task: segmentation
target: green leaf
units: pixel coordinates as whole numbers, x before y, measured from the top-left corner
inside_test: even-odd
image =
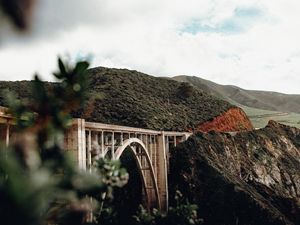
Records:
[[[89,66],[89,63],[85,61],[80,61],[82,62],[78,62],[75,67],[74,72],[76,74],[81,74],[87,70]]]
[[[62,60],[60,59],[62,58],[58,58],[58,63],[61,74],[64,75],[67,73],[66,70],[66,68]]]

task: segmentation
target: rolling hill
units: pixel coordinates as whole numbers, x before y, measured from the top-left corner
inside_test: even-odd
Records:
[[[173,80],[155,77],[131,70],[123,69],[114,69],[98,67],[88,70],[88,75],[90,79],[89,98],[86,109],[73,112],[73,117],[84,118],[89,121],[129,126],[160,130],[170,130],[181,131],[197,129],[199,125],[225,113],[231,109],[236,109],[242,112],[237,112],[238,116],[243,113],[240,109],[224,100],[215,97],[191,85]],[[8,89],[16,93],[22,99],[26,99],[30,101],[31,94],[28,87],[31,81],[20,81],[14,82],[2,81],[0,84],[0,90]],[[0,98],[0,105],[5,105],[5,95]],[[235,119],[239,124],[239,129],[243,127],[243,123]],[[47,82],[48,88],[55,84]]]
[[[180,130],[193,129],[197,128],[199,124],[210,121],[215,117],[223,114],[227,115],[232,113],[226,113],[230,108],[234,108],[234,105],[242,108],[256,128],[263,127],[271,120],[300,128],[300,95],[290,95],[273,92],[261,91],[252,91],[229,85],[220,85],[213,82],[196,77],[186,76],[177,76],[172,79],[154,77],[135,71],[124,69],[115,69],[100,67],[88,70],[91,79],[90,98],[87,109],[84,111],[74,112],[74,117],[83,117],[91,121],[142,127],[153,129]],[[21,98],[30,99],[30,93],[28,87],[31,81],[19,81],[15,82],[7,81],[0,81],[0,90],[8,89],[17,93]],[[242,119],[243,115],[237,115],[236,118],[231,118],[230,120]],[[0,97],[0,105],[4,104],[3,98]],[[230,126],[227,132],[237,128]],[[211,127],[215,129],[216,120]],[[228,122],[227,118],[223,121]],[[48,83],[50,87],[53,84]]]
[[[255,127],[263,127],[267,124],[269,120],[274,120],[291,126],[300,127],[300,95],[294,95],[284,94],[276,92],[262,91],[246,90],[235,86],[229,85],[221,85],[198,77],[192,76],[177,76],[172,79],[183,82],[187,82],[210,94],[225,100],[229,102],[242,108],[246,113]]]

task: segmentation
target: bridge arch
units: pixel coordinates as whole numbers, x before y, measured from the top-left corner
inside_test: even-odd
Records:
[[[115,159],[120,159],[120,158],[125,150],[128,149],[132,152],[134,156],[137,163],[139,173],[142,179],[143,187],[146,195],[147,205],[151,207],[152,206],[161,209],[161,202],[160,200],[158,186],[153,165],[152,164],[148,151],[145,145],[140,139],[136,138],[130,138],[126,140],[125,140],[122,145],[118,147],[114,154],[115,155]]]
[[[192,133],[167,131],[161,131],[138,128],[107,124],[100,123],[88,122],[83,119],[74,119],[70,128],[65,135],[65,147],[74,157],[75,162],[78,164],[79,168],[85,170],[90,169],[94,158],[109,156],[113,159],[119,159],[127,147],[135,159],[136,163],[140,174],[145,198],[145,206],[149,209],[155,207],[167,212],[168,206],[168,164],[170,147],[175,146],[179,143],[187,139]]]

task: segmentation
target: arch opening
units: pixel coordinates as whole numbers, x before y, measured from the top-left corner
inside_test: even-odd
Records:
[[[155,207],[156,208],[161,209],[160,199],[159,198],[158,187],[152,163],[147,150],[144,144],[140,139],[136,138],[130,138],[125,140],[122,146],[121,146],[116,150],[115,155],[116,159],[120,159],[120,157],[124,154],[125,150],[129,150],[132,152],[137,164],[139,173],[142,180],[145,199],[144,203],[148,209]]]
[[[110,204],[114,212],[116,212],[119,220],[122,221],[127,221],[127,222],[132,220],[132,215],[135,215],[138,210],[139,205],[145,205],[145,193],[144,193],[142,177],[140,175],[139,168],[133,152],[127,147],[119,159],[122,165],[122,167],[126,169],[129,175],[129,179],[127,184],[120,188],[115,188],[113,198]]]

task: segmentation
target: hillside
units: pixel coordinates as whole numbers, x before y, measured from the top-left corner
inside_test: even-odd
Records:
[[[251,225],[262,224],[266,225],[283,224],[300,224],[300,152],[300,130],[271,121],[265,128],[247,132],[240,132],[234,135],[214,132],[206,133],[198,133],[194,135],[171,152],[170,187],[173,191],[178,188],[194,202],[199,205],[199,215],[204,218],[205,224],[244,224]]]
[[[200,124],[212,120],[216,117],[226,113],[230,109],[237,108],[237,118],[239,118],[239,114],[244,115],[242,111],[229,103],[206,93],[186,83],[179,82],[165,78],[159,78],[151,76],[135,71],[123,69],[112,69],[100,67],[88,70],[88,75],[91,81],[89,92],[90,96],[86,109],[72,113],[74,117],[81,117],[91,121],[147,128],[151,129],[172,130],[180,131],[185,130],[194,130],[198,128]],[[18,82],[0,82],[0,90],[9,89],[17,93],[20,98],[27,98],[30,102],[30,94],[28,90],[29,81],[20,81]],[[228,124],[228,129],[241,130],[248,130],[253,128],[250,122],[244,124],[236,119],[232,120],[229,113],[229,119],[226,115],[226,120],[233,121],[233,124]],[[0,105],[4,104],[3,99],[0,98]],[[49,87],[54,84],[48,83]]]
[[[246,113],[255,127],[264,127],[269,120],[275,120],[282,123],[293,126],[300,127],[300,95],[291,95],[274,92],[264,91],[258,91],[246,90],[235,86],[229,85],[221,85],[198,77],[190,76],[177,76],[172,79],[183,82],[187,82],[210,94],[225,100],[229,102],[242,108]]]

